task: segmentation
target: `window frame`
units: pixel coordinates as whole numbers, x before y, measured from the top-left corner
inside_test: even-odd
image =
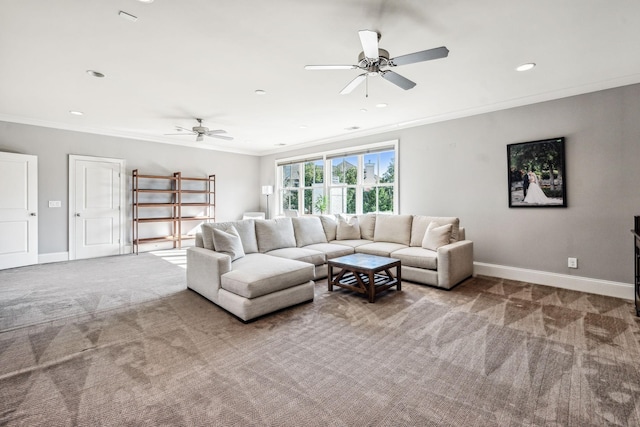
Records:
[[[323,161],[324,169],[322,188],[322,194],[329,199],[326,213],[335,211],[331,206],[331,188],[355,188],[356,194],[356,205],[355,214],[362,214],[364,206],[363,195],[367,188],[379,188],[383,187],[392,188],[393,196],[393,214],[399,213],[399,166],[399,146],[398,139],[370,144],[350,147],[322,152],[311,153],[306,155],[277,159],[274,163],[276,182],[274,194],[274,205],[278,208],[274,215],[283,215],[283,191],[295,189],[292,187],[283,187],[283,181],[282,166],[298,164],[300,176],[297,189],[298,193],[298,212],[304,215],[304,199],[305,191],[312,188],[305,186],[305,163]],[[365,155],[393,150],[394,183],[385,183],[365,184],[364,179]],[[333,184],[332,163],[334,158],[357,156],[358,163],[356,184]],[[380,202],[376,192],[376,203]],[[317,190],[319,186],[312,189]],[[311,209],[313,213],[314,206]]]

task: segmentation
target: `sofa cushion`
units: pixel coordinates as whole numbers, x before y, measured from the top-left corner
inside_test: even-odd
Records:
[[[326,258],[324,253],[310,249],[306,248],[301,248],[294,247],[290,248],[286,248],[276,249],[268,252],[265,254],[284,258],[291,259],[306,262],[315,265],[321,265],[326,262]]]
[[[350,246],[331,243],[320,243],[311,245],[305,247],[305,249],[310,249],[321,252],[325,254],[325,259],[330,259],[346,255],[354,254],[354,249]]]
[[[379,242],[388,242],[409,245],[411,237],[412,217],[411,215],[377,215],[375,225],[374,241]]]
[[[440,226],[435,222],[431,222],[428,227],[425,233],[422,244],[422,248],[436,251],[440,247],[446,245],[450,243],[450,239],[452,227],[451,223]]]
[[[245,254],[254,253],[258,252],[258,246],[256,236],[255,221],[252,219],[215,223],[206,223],[202,225],[202,235],[204,248],[212,250],[216,250],[213,244],[212,230],[215,228],[224,230],[231,226],[233,226],[237,231],[240,237]]]
[[[402,266],[414,267],[419,268],[433,270],[437,270],[437,252],[422,248],[423,247],[409,247],[392,252],[390,256],[401,261]]]
[[[341,216],[338,216],[338,223],[336,235],[336,240],[349,240],[360,239],[361,236],[358,218],[355,216],[350,218],[348,222]]]
[[[366,214],[362,215],[358,215],[358,222],[359,222],[361,238],[369,240],[374,240],[375,225],[376,219],[376,214]]]
[[[450,243],[453,243],[459,240],[459,218],[455,217],[439,217],[416,215],[413,218],[411,233],[411,239],[410,246],[414,246],[421,247],[424,236],[427,228],[431,222],[435,222],[440,225],[452,224],[452,230],[450,239]]]
[[[371,243],[372,243],[372,241],[363,239],[354,239],[350,240],[335,240],[328,243],[343,245],[355,248],[359,246],[364,245]]]
[[[362,253],[381,256],[385,257],[389,257],[392,252],[409,247],[402,244],[386,242],[374,242],[368,244],[359,246],[355,248],[355,253]]]
[[[232,270],[221,276],[221,287],[228,291],[246,298],[254,298],[308,282],[314,278],[314,266],[308,263],[261,254],[251,254],[232,262]]]
[[[300,217],[292,218],[293,225],[296,242],[298,247],[306,246],[311,244],[322,243],[328,243],[320,218],[313,216],[307,216],[305,217]]]
[[[255,220],[255,226],[259,252],[264,253],[275,249],[296,247],[295,236],[291,218],[286,217],[267,220]]]
[[[231,225],[226,229],[222,230],[222,229],[213,228],[212,231],[213,243],[217,252],[223,253],[228,255],[231,257],[232,261],[245,256],[241,240],[235,227]]]
[[[336,239],[337,225],[337,221],[334,215],[320,215],[319,217],[321,221],[326,237],[327,241],[331,241]]]

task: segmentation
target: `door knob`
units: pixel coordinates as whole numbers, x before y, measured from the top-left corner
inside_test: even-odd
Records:
[[[80,217],[81,216],[80,213],[76,213],[75,215],[76,217]]]
[[[35,212],[31,212],[30,215],[31,216],[35,217],[36,215],[36,213]]]

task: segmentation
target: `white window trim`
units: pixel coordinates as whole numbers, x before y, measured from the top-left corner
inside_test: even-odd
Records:
[[[384,148],[393,149],[395,153],[394,160],[394,168],[395,174],[393,186],[394,198],[394,204],[393,209],[395,213],[399,213],[399,203],[400,195],[398,190],[399,186],[399,139],[398,139],[356,146],[346,147],[332,150],[276,159],[274,163],[274,175],[276,178],[274,196],[275,215],[281,215],[282,206],[281,191],[282,176],[279,172],[279,167],[284,164],[289,163],[298,163],[313,160],[323,160],[325,169],[324,174],[324,189],[325,195],[328,195],[329,186],[327,178],[331,176],[331,170],[326,159],[343,155],[357,155],[365,153],[369,151],[378,151]],[[356,212],[361,212],[362,208],[362,197],[356,197]],[[362,177],[358,176],[358,187],[362,184]],[[299,205],[301,200],[304,200],[304,197],[299,197]],[[360,171],[362,165],[358,165]]]

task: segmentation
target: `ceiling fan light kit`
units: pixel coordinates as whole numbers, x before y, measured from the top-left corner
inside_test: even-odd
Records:
[[[364,72],[358,75],[341,90],[339,94],[349,94],[358,86],[370,76],[379,76],[388,81],[405,90],[415,87],[416,83],[388,69],[387,68],[448,57],[449,51],[445,46],[426,50],[391,58],[388,51],[379,47],[378,43],[381,37],[380,33],[369,30],[360,30],[359,35],[363,50],[358,56],[358,61],[356,65],[309,65],[305,66],[305,70],[329,70],[358,69]]]

